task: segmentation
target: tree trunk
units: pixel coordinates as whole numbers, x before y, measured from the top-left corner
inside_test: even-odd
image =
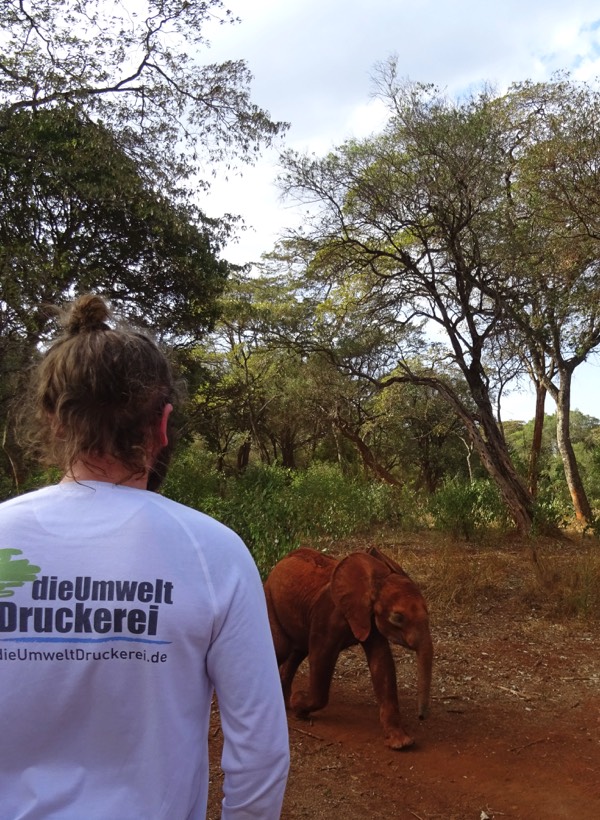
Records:
[[[593,524],[593,513],[582,482],[570,436],[570,401],[572,372],[561,368],[560,375],[560,385],[556,399],[557,409],[557,444],[562,459],[566,481],[572,499],[576,517],[579,522],[588,525]]]
[[[375,456],[369,447],[356,431],[352,429],[351,425],[336,415],[334,423],[341,433],[355,445],[360,454],[366,469],[382,481],[394,486],[400,486],[401,482],[397,479],[382,465],[377,460]]]
[[[282,467],[292,469],[296,469],[295,455],[296,449],[296,437],[294,431],[286,426],[281,435],[279,443],[281,452]]]
[[[519,531],[526,536],[530,533],[533,523],[533,499],[513,467],[504,438],[493,415],[491,407],[480,407],[480,421],[484,436],[480,431],[470,416],[465,423],[474,447],[490,476],[494,480],[507,507]]]
[[[249,436],[239,447],[237,453],[237,472],[243,472],[247,467],[249,462],[249,458],[251,450],[251,440]]]
[[[536,401],[533,438],[531,448],[529,461],[528,478],[529,490],[533,499],[537,497],[539,474],[539,466],[545,415],[545,402],[547,390],[541,383],[536,381]]]
[[[482,464],[496,484],[519,532],[529,536],[533,522],[533,500],[528,490],[514,469],[503,434],[495,418],[486,386],[478,381],[477,374],[470,373],[468,381],[471,394],[477,403],[478,413],[474,414],[465,406],[453,390],[445,383],[435,378],[411,375],[389,378],[380,385],[384,387],[396,382],[410,382],[427,386],[434,389],[450,403],[463,423],[469,438],[481,460]]]

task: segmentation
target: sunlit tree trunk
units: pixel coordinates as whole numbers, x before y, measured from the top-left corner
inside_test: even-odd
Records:
[[[398,486],[402,483],[386,469],[377,459],[368,445],[352,427],[349,423],[340,417],[336,416],[334,423],[343,436],[353,443],[357,449],[361,457],[366,470],[382,481],[391,485]]]
[[[539,475],[539,465],[545,414],[545,402],[547,391],[545,387],[540,383],[536,383],[536,401],[533,437],[529,460],[528,479],[529,490],[534,500],[537,496]]]
[[[584,524],[591,524],[593,520],[593,513],[583,485],[570,437],[570,402],[572,373],[564,368],[560,370],[560,387],[556,395],[557,415],[557,445],[562,458],[566,481],[572,500],[576,517],[578,521]]]

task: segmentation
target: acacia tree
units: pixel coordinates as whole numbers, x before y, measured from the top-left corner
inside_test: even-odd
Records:
[[[171,339],[194,336],[212,324],[216,314],[216,301],[229,267],[217,258],[221,229],[190,206],[173,203],[147,185],[133,160],[120,151],[110,130],[81,118],[73,108],[54,108],[37,112],[0,113],[0,418],[7,420],[8,406],[16,395],[24,370],[47,333],[54,316],[49,308],[77,293],[98,289],[140,326],[150,321],[155,331]],[[12,422],[4,425],[4,449],[12,461],[13,479],[18,480],[18,455],[12,443]]]
[[[495,480],[519,529],[529,531],[533,518],[533,500],[513,466],[493,405],[494,378],[486,369],[485,355],[491,338],[501,330],[504,319],[497,303],[485,293],[478,280],[492,280],[496,271],[488,246],[479,238],[489,236],[495,222],[506,160],[502,130],[492,113],[488,93],[461,104],[453,104],[424,86],[409,86],[389,97],[394,111],[384,134],[361,142],[349,142],[322,160],[289,153],[284,157],[285,173],[281,182],[286,192],[320,202],[308,235],[296,239],[313,243],[318,249],[310,263],[310,276],[331,288],[355,289],[377,325],[423,323],[439,328],[448,343],[442,350],[438,344],[429,347],[429,364],[416,373],[402,344],[397,351],[398,365],[393,375],[376,374],[380,387],[404,380],[435,390],[450,403],[461,420],[485,468]],[[455,363],[467,384],[475,407],[468,406],[443,374],[445,367],[436,372],[436,358]]]
[[[489,366],[498,356],[499,341],[510,336],[525,350],[530,368],[541,364],[543,372],[534,371],[541,386],[561,404],[561,450],[575,503],[584,496],[572,480],[576,463],[568,454],[569,386],[573,370],[599,342],[596,313],[598,303],[597,216],[590,215],[597,203],[597,94],[586,87],[570,105],[573,84],[556,81],[533,88],[515,87],[500,100],[486,90],[463,102],[448,101],[434,87],[397,83],[393,61],[381,68],[379,89],[390,105],[391,117],[384,133],[368,140],[348,142],[322,160],[289,152],[284,158],[283,190],[313,203],[314,219],[296,243],[313,249],[306,275],[330,288],[358,288],[372,315],[383,321],[426,321],[428,331],[441,333],[446,342],[443,355],[461,370],[476,408],[474,413],[435,371],[426,376],[412,372],[405,350],[399,352],[402,374],[379,378],[382,387],[400,379],[434,388],[449,401],[460,416],[485,467],[496,482],[519,529],[530,530],[534,500],[513,466],[494,405],[506,377]],[[590,512],[575,505],[577,514],[588,521]],[[550,170],[554,165],[562,169],[555,184]],[[551,376],[558,373],[560,385],[553,383]]]
[[[552,84],[521,84],[496,104],[509,123],[513,149],[505,180],[505,220],[497,244],[500,275],[497,290],[503,297],[503,308],[510,320],[537,391],[535,447],[540,445],[545,393],[555,400],[557,411],[557,440],[567,483],[577,518],[588,525],[594,517],[584,488],[570,434],[572,373],[600,343],[600,198],[597,191],[600,181],[600,92],[589,86],[558,77]],[[535,464],[531,464],[531,479],[535,479]]]
[[[19,285],[12,287],[13,271],[3,267],[2,306],[6,313],[28,313],[33,299],[18,300],[24,292],[56,302],[72,289],[75,265],[81,265],[82,285],[101,287],[114,282],[109,294],[138,305],[136,318],[143,314],[152,293],[166,297],[154,312],[176,327],[187,306],[196,311],[199,329],[212,312],[211,301],[222,283],[224,271],[214,259],[232,226],[231,219],[209,220],[200,212],[187,181],[193,175],[194,190],[207,184],[205,163],[249,161],[285,127],[251,102],[249,93],[250,73],[243,61],[204,65],[199,62],[208,44],[204,31],[210,22],[232,20],[219,0],[124,0],[118,3],[95,0],[7,0],[0,5],[0,157],[4,176],[2,256],[6,264],[18,249]],[[162,264],[164,281],[160,284],[155,277]],[[202,317],[202,301],[208,306]]]
[[[313,448],[323,435],[323,424],[314,406],[312,385],[315,380],[313,363],[304,359],[295,351],[273,341],[273,330],[292,320],[294,305],[289,300],[286,288],[278,289],[273,281],[266,282],[260,277],[248,277],[240,270],[229,278],[219,304],[219,319],[214,329],[193,352],[197,361],[201,362],[208,376],[195,392],[191,425],[204,437],[212,451],[219,454],[219,468],[223,465],[230,449],[236,447],[235,464],[240,471],[247,466],[253,449],[265,463],[279,462],[285,467],[296,468],[299,455]]]

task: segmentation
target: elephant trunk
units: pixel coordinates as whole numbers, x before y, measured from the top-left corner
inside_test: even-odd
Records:
[[[433,660],[433,647],[430,635],[420,643],[417,652],[417,685],[418,707],[418,715],[419,719],[424,719],[428,716],[429,708],[430,694]]]

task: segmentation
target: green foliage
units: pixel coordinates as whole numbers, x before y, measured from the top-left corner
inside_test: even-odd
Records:
[[[187,506],[212,514],[210,505],[220,498],[222,487],[225,481],[224,476],[216,471],[214,456],[205,450],[200,441],[195,441],[190,444],[181,448],[174,457],[163,486],[163,491],[165,495]]]
[[[33,491],[56,483],[62,478],[62,473],[57,468],[51,468],[45,469],[34,469],[28,472],[25,480],[16,488],[13,478],[6,474],[0,474],[0,502],[27,492]]]
[[[212,506],[212,514],[240,535],[251,551],[261,573],[264,577],[276,561],[289,551],[299,545],[299,529],[291,490],[290,471],[277,466],[256,465],[250,467],[238,478],[229,478],[226,488],[226,496]]]
[[[219,0],[202,2],[139,0],[108,2],[104,0],[4,0],[0,5],[0,364],[0,417],[10,458],[20,479],[27,469],[16,446],[9,404],[22,387],[22,374],[51,330],[48,308],[85,291],[99,291],[115,305],[119,314],[141,325],[149,325],[166,340],[189,343],[215,322],[216,302],[230,267],[217,257],[237,218],[208,219],[196,205],[196,192],[210,187],[200,173],[213,162],[227,160],[229,172],[241,163],[253,163],[258,152],[286,128],[250,101],[251,74],[243,60],[203,65],[198,60],[208,46],[206,28],[235,20]]]
[[[118,138],[103,126],[91,122],[76,108],[56,108],[39,111],[0,112],[0,376],[0,423],[7,432],[7,450],[23,474],[27,471],[14,440],[13,419],[8,417],[15,398],[23,388],[25,372],[52,328],[50,305],[56,306],[78,293],[96,290],[108,298],[120,314],[140,325],[151,325],[158,334],[179,339],[209,326],[215,318],[216,300],[228,271],[228,264],[217,259],[218,231],[196,209],[174,203],[152,190],[138,165],[125,154]]]
[[[566,484],[563,476],[563,481],[550,484],[545,481],[539,488],[534,508],[534,516],[532,530],[532,534],[542,534],[557,528],[563,528],[567,526],[572,518],[572,507],[565,492],[561,492],[561,488],[566,490]]]
[[[319,283],[329,319],[319,343],[356,377],[389,385],[394,366],[404,381],[432,388],[457,412],[492,480],[498,481],[517,527],[524,533],[531,529],[534,500],[511,461],[497,417],[496,398],[519,373],[530,372],[565,407],[573,371],[599,345],[600,283],[597,264],[600,215],[598,173],[600,89],[562,76],[548,82],[515,84],[501,97],[487,89],[452,101],[437,87],[400,81],[396,58],[380,65],[375,77],[380,98],[389,106],[390,117],[383,133],[358,141],[352,139],[321,159],[288,151],[283,157],[282,191],[311,204],[311,216],[295,248],[309,253],[303,277],[296,274],[299,294],[314,293]],[[575,505],[585,511],[587,504],[569,447],[561,447]],[[439,375],[439,363],[454,363],[468,386],[471,402]],[[416,345],[415,332],[435,326],[437,343]],[[410,365],[415,353],[421,361],[421,373]],[[568,431],[563,427],[561,440],[567,445]],[[429,477],[432,489],[438,477],[434,471]],[[356,302],[349,301],[348,292],[357,292]]]
[[[22,340],[27,353],[48,327],[47,303],[58,304],[76,292],[101,291],[126,315],[175,335],[210,326],[216,315],[215,301],[223,286],[229,267],[215,258],[221,240],[217,223],[206,220],[197,208],[178,204],[153,190],[137,162],[128,157],[122,139],[103,126],[89,121],[81,109],[63,107],[31,112],[0,112],[0,283],[5,305],[0,344]]]
[[[455,479],[446,482],[430,499],[429,510],[436,529],[456,537],[462,537],[469,541],[476,533],[486,528],[495,527],[506,528],[509,521],[506,509],[501,500],[494,484],[487,480],[480,480],[465,482]]]
[[[104,0],[28,0],[4,0],[0,5],[0,28],[3,34],[0,44],[0,103],[13,111],[48,108],[60,104],[83,106],[89,116],[128,136],[130,154],[143,164],[162,190],[172,191],[176,181],[200,168],[199,153],[206,164],[224,159],[251,162],[257,151],[285,127],[251,102],[249,92],[251,75],[243,60],[203,65],[198,60],[208,49],[207,27],[235,20],[219,0],[194,1],[184,0],[123,0],[117,3]]]
[[[315,463],[306,470],[296,472],[277,466],[261,464],[251,465],[241,475],[226,477],[216,472],[210,456],[196,447],[191,447],[177,455],[163,490],[167,496],[214,516],[239,534],[248,545],[262,574],[266,574],[277,560],[304,540],[324,538],[339,539],[368,530],[377,525],[409,526],[413,530],[417,524],[414,501],[396,488],[365,480],[345,476],[336,465]]]
[[[544,418],[543,434],[538,467],[538,495],[535,502],[533,532],[542,532],[552,526],[564,527],[573,519],[573,506],[565,478],[564,468],[557,444],[557,420],[555,414],[546,414]],[[600,420],[576,410],[570,413],[571,441],[585,490],[597,516],[600,512]],[[525,423],[519,422],[508,423],[504,428],[514,462],[523,478],[527,476],[528,464],[533,437],[534,420]]]

